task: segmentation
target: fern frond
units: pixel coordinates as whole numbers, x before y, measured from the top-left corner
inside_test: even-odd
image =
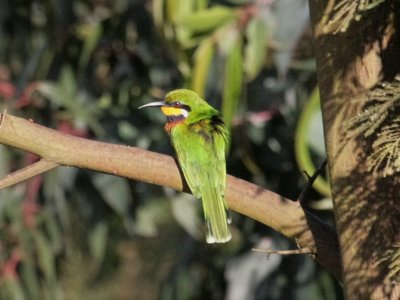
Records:
[[[387,0],[353,0],[355,1],[342,0],[337,3],[334,7],[332,11],[332,16],[324,27],[324,32],[329,33],[335,34],[339,32],[346,32],[351,23],[351,22],[360,20],[362,16],[363,12],[372,9],[376,7]]]
[[[394,173],[400,171],[400,117],[395,118],[392,123],[383,127],[377,137],[372,146],[373,150],[372,155],[368,158],[369,169],[376,173],[382,169],[382,176],[385,177]]]
[[[400,244],[396,244],[391,248],[386,251],[381,259],[377,261],[377,264],[381,264],[384,263],[388,264],[389,274],[388,272],[389,277],[392,281],[396,283],[400,283]]]
[[[348,133],[348,137],[354,137],[362,134],[367,137],[378,131],[378,130],[394,109],[400,105],[400,76],[397,76],[393,82],[381,84],[367,93],[366,98],[368,99],[365,103],[364,110],[343,125],[343,129]]]

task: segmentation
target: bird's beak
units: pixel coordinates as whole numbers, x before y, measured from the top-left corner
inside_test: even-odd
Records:
[[[138,108],[139,109],[150,107],[159,107],[166,106],[166,103],[163,101],[159,101],[157,102],[153,102],[143,105]]]

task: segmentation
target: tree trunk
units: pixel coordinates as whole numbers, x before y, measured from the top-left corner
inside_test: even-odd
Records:
[[[386,149],[379,142],[398,119],[399,108],[395,92],[388,96],[385,90],[387,86],[396,86],[395,74],[400,73],[400,8],[399,1],[385,1],[379,4],[375,1],[376,6],[366,7],[374,1],[309,0],[315,44],[324,127],[338,235],[341,249],[345,294],[348,299],[400,299],[399,275],[400,271],[400,205],[399,178],[398,151],[393,150],[393,156],[378,156]],[[383,160],[374,160],[376,155]]]

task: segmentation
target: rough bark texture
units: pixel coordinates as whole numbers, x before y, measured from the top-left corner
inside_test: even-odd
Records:
[[[367,91],[382,81],[393,81],[395,74],[400,72],[399,1],[386,1],[375,8],[359,12],[360,20],[350,22],[347,28],[338,29],[333,21],[338,10],[337,4],[344,1],[332,1],[310,0],[311,19],[315,38],[315,49],[317,60],[319,83],[330,172],[336,219],[342,258],[346,299],[400,299],[399,277],[391,271],[388,255],[400,241],[400,220],[399,177],[398,173],[388,177],[384,177],[370,171],[371,166],[366,163],[373,147],[374,133],[367,138],[363,135],[350,135],[346,130],[346,124],[364,110],[368,95]],[[348,7],[356,9],[358,1],[348,1]],[[347,15],[341,15],[341,22]]]

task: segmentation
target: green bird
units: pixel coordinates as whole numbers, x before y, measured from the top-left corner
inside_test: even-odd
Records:
[[[229,229],[230,217],[224,198],[226,179],[226,166],[225,159],[228,133],[218,111],[192,91],[183,89],[170,91],[166,96],[164,101],[149,103],[138,108],[159,107],[167,119],[165,130],[170,136],[171,141],[177,155],[178,161],[190,189],[195,197],[202,200],[206,227],[206,243],[223,243],[231,240],[231,234]]]

